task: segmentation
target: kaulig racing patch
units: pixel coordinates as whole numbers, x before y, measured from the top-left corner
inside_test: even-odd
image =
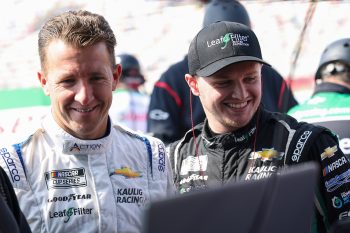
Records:
[[[47,186],[48,189],[64,189],[78,187],[82,187],[87,186],[87,183],[85,173],[85,169],[83,168],[76,168],[72,169],[54,170],[45,173],[45,179]]]

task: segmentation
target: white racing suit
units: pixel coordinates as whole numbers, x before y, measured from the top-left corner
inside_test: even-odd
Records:
[[[56,232],[101,232],[105,233],[114,232],[122,233],[127,232],[140,232],[142,228],[143,211],[149,202],[164,198],[168,195],[174,194],[174,189],[171,169],[165,153],[164,144],[157,139],[143,135],[139,135],[118,126],[112,126],[108,135],[98,140],[80,140],[68,134],[58,126],[50,115],[43,120],[42,127],[22,143],[0,148],[1,157],[0,164],[4,169],[12,182],[21,207],[33,232],[37,233]]]

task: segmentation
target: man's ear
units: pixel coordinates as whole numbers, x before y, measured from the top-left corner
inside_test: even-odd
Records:
[[[116,64],[115,69],[113,71],[112,90],[114,91],[116,88],[119,82],[121,76],[122,70],[122,68],[120,64]]]
[[[196,77],[189,74],[186,74],[185,77],[185,79],[193,94],[193,95],[197,96],[201,95],[200,94],[198,87],[198,81]]]
[[[38,79],[40,83],[42,88],[45,95],[49,96],[50,94],[48,85],[47,80],[47,79],[44,75],[42,71],[38,71],[40,72],[37,72]]]

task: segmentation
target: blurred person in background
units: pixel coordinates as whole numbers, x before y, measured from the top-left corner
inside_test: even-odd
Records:
[[[324,126],[330,129],[338,135],[340,147],[350,161],[350,38],[343,38],[330,43],[324,50],[321,56],[319,64],[315,76],[316,85],[313,93],[310,99],[301,104],[294,107],[287,113],[299,120]],[[350,193],[347,197],[350,198]]]
[[[151,96],[147,119],[147,123],[148,131],[154,136],[161,139],[166,144],[178,140],[192,127],[192,117],[194,125],[203,122],[205,118],[205,114],[197,96],[192,95],[184,78],[185,74],[188,73],[188,59],[186,55],[184,59],[170,66],[161,76],[159,80],[155,83]],[[263,92],[262,103],[267,110],[277,112],[285,112],[297,103],[291,90],[284,79],[276,70],[269,66],[263,66],[262,71],[263,80],[262,85]],[[245,8],[239,1],[231,0],[211,0],[205,7],[203,22],[204,27],[214,22],[223,20],[241,23],[251,28],[251,23],[248,12]]]
[[[147,130],[147,113],[150,99],[149,95],[141,91],[141,87],[144,83],[145,79],[141,71],[140,63],[137,58],[133,55],[124,53],[117,56],[117,63],[121,64],[122,68],[122,73],[118,84],[116,89],[113,93],[113,101],[110,109],[109,114],[112,120],[117,123],[125,126],[133,130],[145,133]]]
[[[168,145],[167,149],[173,169],[175,185],[180,193],[186,193],[232,182],[257,180],[270,177],[288,167],[310,162],[317,163],[320,168],[317,188],[315,190],[315,210],[309,232],[316,233],[326,232],[335,221],[349,219],[350,207],[349,199],[350,189],[350,163],[339,148],[337,137],[327,128],[298,121],[285,113],[271,112],[265,109],[261,101],[262,95],[262,68],[269,65],[262,57],[259,41],[254,32],[248,27],[243,24],[225,21],[221,21],[209,25],[201,29],[193,39],[188,49],[189,73],[184,77],[193,94],[199,97],[206,115],[205,121],[195,126],[192,131],[188,131],[182,139]],[[293,198],[293,189],[286,199]],[[262,194],[256,193],[257,197]]]
[[[22,210],[27,219],[32,231],[36,233],[73,232],[95,233],[100,232],[141,232],[143,213],[150,202],[164,198],[174,193],[172,174],[164,144],[158,139],[132,131],[112,123],[108,114],[112,101],[112,94],[118,83],[122,71],[121,64],[116,64],[115,53],[116,39],[112,29],[103,16],[86,11],[69,11],[48,19],[40,30],[38,42],[41,69],[38,73],[38,78],[44,93],[51,99],[51,112],[43,118],[37,130],[28,135],[27,139],[10,146],[0,147],[4,158],[0,160],[0,164],[10,178]]]

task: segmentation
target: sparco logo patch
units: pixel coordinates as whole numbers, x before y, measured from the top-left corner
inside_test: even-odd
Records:
[[[48,190],[49,189],[62,189],[87,186],[87,183],[85,173],[85,169],[83,168],[75,168],[73,169],[56,170],[50,171],[45,173],[45,178]]]
[[[309,137],[312,133],[312,131],[304,131],[304,132],[300,137],[293,152],[292,159],[293,162],[298,162],[304,147]]]
[[[20,181],[20,178],[19,173],[17,169],[16,165],[10,154],[7,150],[6,148],[1,148],[0,151],[0,153],[3,159],[6,164],[6,165],[9,170],[11,176],[12,182],[19,181]]]
[[[158,163],[158,170],[162,172],[166,171],[165,170],[165,165],[166,167],[165,160],[166,159],[165,155],[166,157],[165,153],[165,149],[162,145],[158,145],[159,158]]]

